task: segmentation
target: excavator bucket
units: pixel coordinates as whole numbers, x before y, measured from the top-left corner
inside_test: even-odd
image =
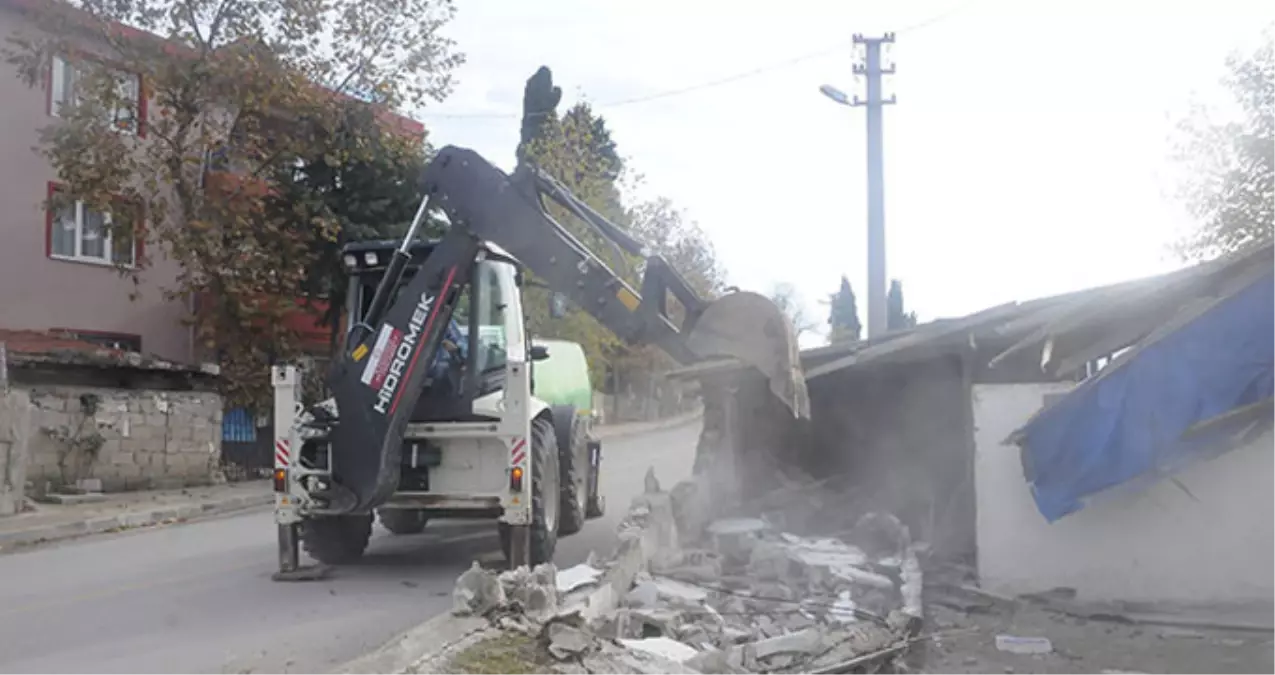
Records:
[[[795,417],[808,419],[810,415],[809,395],[800,365],[798,344],[791,323],[775,303],[765,296],[753,292],[735,291],[710,302],[692,326],[687,341],[689,348],[702,358],[733,357],[757,368],[767,378],[770,390],[792,411]]]

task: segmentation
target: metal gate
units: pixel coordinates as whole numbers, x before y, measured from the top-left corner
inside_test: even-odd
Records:
[[[269,476],[273,466],[272,430],[270,426],[258,427],[254,416],[244,407],[227,410],[223,416],[221,453],[223,468],[229,480],[241,480]]]

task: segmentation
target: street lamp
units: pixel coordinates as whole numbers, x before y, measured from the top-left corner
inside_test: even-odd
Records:
[[[853,101],[846,93],[831,85],[824,84],[819,87],[819,91],[824,95],[833,101],[842,105],[852,106],[857,102],[857,98]]]
[[[881,44],[894,41],[891,34],[883,38],[866,40],[857,35],[854,42],[866,44],[866,63],[854,67],[855,75],[866,75],[866,100],[850,96],[832,85],[824,84],[819,87],[821,94],[838,104],[849,107],[865,107],[867,127],[867,260],[868,338],[876,338],[886,332],[887,317],[886,302],[885,237],[884,218],[882,112],[883,105],[895,103],[893,97],[886,101],[881,94],[881,75],[893,72],[893,66],[886,70],[881,67]]]

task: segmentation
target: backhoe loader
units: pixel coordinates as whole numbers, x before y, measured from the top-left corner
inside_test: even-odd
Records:
[[[631,345],[655,344],[684,365],[715,357],[734,357],[759,369],[771,390],[796,416],[809,417],[809,406],[791,325],[780,309],[762,295],[738,290],[711,301],[702,298],[660,257],[573,195],[544,171],[524,159],[509,175],[470,149],[448,146],[439,150],[422,172],[423,201],[401,242],[347,245],[344,255],[350,278],[345,310],[349,329],[327,379],[334,397],[306,410],[296,402],[296,368],[276,366],[276,449],[275,486],[281,580],[298,573],[300,547],[322,563],[337,564],[357,560],[367,545],[375,513],[410,511],[418,518],[491,518],[497,523],[502,548],[511,567],[551,561],[562,526],[581,514],[562,512],[595,503],[601,448],[577,441],[574,407],[551,407],[532,392],[532,370],[553,346],[534,345],[528,335],[521,291],[528,283],[526,271]],[[624,252],[644,259],[640,288],[634,288],[550,214],[545,200],[556,204]],[[430,212],[441,213],[449,223],[445,235],[434,241],[418,240],[418,232]],[[564,500],[564,478],[588,486],[588,498]],[[685,311],[669,312],[670,294]]]

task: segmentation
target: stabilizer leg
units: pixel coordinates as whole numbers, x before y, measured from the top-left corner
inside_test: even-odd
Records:
[[[509,563],[510,569],[516,569],[521,566],[531,567],[530,562],[530,525],[515,525],[510,527],[510,544]]]
[[[279,570],[271,577],[276,581],[311,581],[326,578],[329,569],[324,566],[308,566],[302,567],[300,563],[299,538],[299,523],[277,524]]]
[[[589,441],[589,471],[587,485],[586,519],[596,519],[605,515],[605,497],[601,495],[600,480],[601,442],[596,441]]]

